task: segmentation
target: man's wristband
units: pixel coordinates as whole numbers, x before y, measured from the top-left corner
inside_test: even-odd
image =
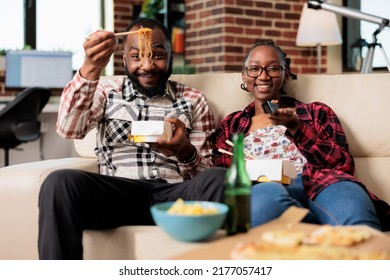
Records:
[[[198,154],[197,152],[197,148],[196,150],[195,146],[191,146],[193,147],[193,152],[191,156],[192,157],[187,158],[189,159],[184,160],[180,160],[181,163],[187,164],[192,162],[196,160],[194,159],[196,159]]]

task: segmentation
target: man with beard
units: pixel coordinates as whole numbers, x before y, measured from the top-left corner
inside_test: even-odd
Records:
[[[168,79],[172,70],[173,55],[169,32],[160,22],[150,19],[138,19],[130,24],[126,30],[135,31],[145,28],[151,28],[151,56],[141,55],[139,40],[141,40],[140,31],[123,38],[123,61],[127,76],[114,81],[100,79],[100,74],[117,47],[117,39],[113,32],[97,31],[89,36],[84,43],[86,58],[81,68],[65,88],[62,94],[57,124],[57,132],[64,138],[83,138],[92,128],[97,128],[97,139],[95,151],[98,159],[99,174],[76,170],[61,170],[51,173],[42,185],[39,197],[39,235],[38,246],[40,259],[83,259],[82,234],[84,229],[105,229],[128,225],[153,225],[149,207],[155,203],[166,201],[174,201],[179,198],[186,200],[198,200],[223,201],[223,183],[225,168],[210,168],[212,147],[210,136],[214,129],[213,115],[204,96],[200,91]],[[133,143],[127,138],[131,131],[132,121],[167,120],[173,125],[173,137],[169,141],[160,139],[155,143]]]

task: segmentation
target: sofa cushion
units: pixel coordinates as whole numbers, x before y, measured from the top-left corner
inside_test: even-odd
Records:
[[[304,102],[320,101],[329,105],[336,113],[341,121],[348,138],[352,155],[359,157],[390,156],[390,131],[388,127],[389,117],[386,110],[378,110],[379,104],[390,104],[390,94],[382,94],[390,92],[390,73],[366,74],[312,75],[299,75],[297,80],[289,80],[285,89],[288,94]],[[243,109],[252,99],[251,95],[240,88],[241,80],[241,73],[211,73],[209,74],[183,75],[172,75],[172,79],[203,91],[210,104],[215,117],[215,123],[218,124],[222,118],[232,112]],[[84,140],[75,140],[75,148],[79,155],[85,157],[95,157],[94,151],[95,143],[95,132],[91,132]],[[375,92],[382,93],[376,97]],[[114,77],[106,77],[111,79]]]
[[[57,159],[12,165],[0,169],[0,214],[0,223],[2,226],[0,236],[0,260],[5,259],[38,259],[37,247],[38,229],[38,196],[41,184],[48,175],[55,170],[68,168],[75,169],[80,169],[92,172],[97,172],[97,164],[96,159],[74,158],[65,158],[61,159]]]
[[[96,146],[96,136],[97,130],[98,129],[94,128],[82,139],[75,139],[74,142],[74,146],[75,150],[80,157],[91,158],[97,158],[95,153],[94,150]]]
[[[347,136],[351,152],[354,157],[373,157],[390,156],[390,141],[389,116],[387,112],[381,104],[390,104],[390,73],[379,73],[377,74],[353,74],[331,75],[299,75],[297,80],[289,82],[286,86],[286,92],[290,95],[304,102],[320,101],[330,106],[336,113],[340,119]]]

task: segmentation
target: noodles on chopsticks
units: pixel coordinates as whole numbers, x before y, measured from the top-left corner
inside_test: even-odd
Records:
[[[116,36],[125,36],[131,34],[137,34],[138,32],[139,40],[138,44],[139,50],[139,57],[141,61],[146,57],[147,57],[151,62],[153,53],[152,52],[151,32],[151,28],[145,28],[141,26],[141,28],[137,30],[129,31],[127,32],[115,33]]]

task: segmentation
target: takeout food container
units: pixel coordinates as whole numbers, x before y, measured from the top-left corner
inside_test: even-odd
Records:
[[[157,141],[157,139],[161,138],[169,141],[172,137],[172,124],[168,122],[164,121],[132,121],[131,133],[128,137],[129,141],[137,143],[148,142],[152,143]]]
[[[285,184],[290,184],[293,179],[297,176],[295,167],[293,163],[289,160],[277,159],[264,159],[260,160],[246,160],[246,169],[251,181],[267,182],[268,181],[275,182],[279,182]]]

